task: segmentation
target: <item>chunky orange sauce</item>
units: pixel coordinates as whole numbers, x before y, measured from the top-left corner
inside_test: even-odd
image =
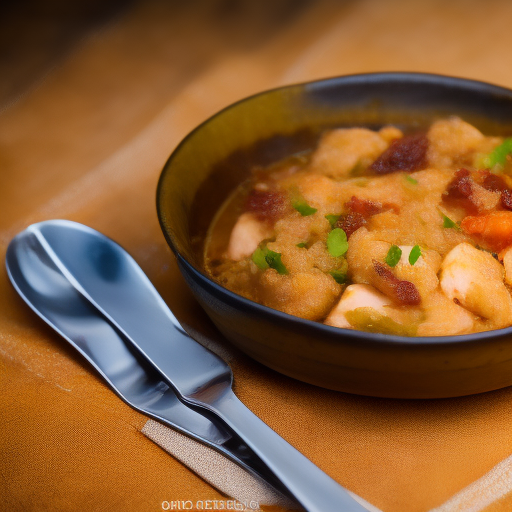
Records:
[[[437,121],[425,132],[405,135],[395,127],[387,126],[376,132],[364,128],[336,129],[324,134],[315,150],[310,155],[294,157],[265,169],[255,169],[252,175],[221,208],[211,226],[205,248],[205,267],[212,278],[227,288],[250,299],[289,314],[343,328],[412,336],[454,335],[512,326],[512,191],[511,140],[487,136],[461,119],[454,117]]]

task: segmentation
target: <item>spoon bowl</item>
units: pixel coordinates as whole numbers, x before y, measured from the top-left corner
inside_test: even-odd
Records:
[[[32,226],[17,236],[9,245],[6,255],[6,267],[11,282],[20,295],[33,311],[75,348],[92,366],[115,393],[131,407],[213,448],[232,460],[254,476],[265,480],[279,490],[280,484],[264,465],[237,435],[216,418],[203,410],[198,411],[180,401],[171,386],[161,375],[102,313],[73,286],[52,257],[51,243],[43,237],[40,230],[51,226],[58,231],[67,222],[55,221]],[[108,278],[108,264],[100,270]]]

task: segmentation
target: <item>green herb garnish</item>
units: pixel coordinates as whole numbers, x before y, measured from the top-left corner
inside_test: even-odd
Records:
[[[305,200],[301,199],[297,200],[292,203],[293,208],[299,212],[302,216],[309,216],[317,212],[317,209],[310,206]]]
[[[296,243],[296,247],[300,248],[304,248],[307,247],[307,242],[302,242],[297,244]]]
[[[288,274],[288,271],[284,265],[281,260],[281,254],[273,251],[269,249],[265,246],[264,248],[259,247],[255,250],[251,257],[253,262],[262,270],[269,268],[275,269],[278,273],[284,275]]]
[[[369,179],[364,177],[360,177],[362,178],[356,179],[353,183],[353,184],[359,187],[363,188],[367,186],[369,182]]]
[[[338,220],[341,216],[342,215],[328,214],[324,216],[328,221],[330,224],[332,230],[335,226]]]
[[[402,250],[396,245],[392,245],[388,251],[387,256],[386,254],[385,262],[391,267],[393,267],[397,265],[400,260],[402,254]]]
[[[260,247],[258,247],[253,253],[251,257],[252,261],[261,269],[263,270],[269,268],[269,264],[267,262],[265,258],[265,250]]]
[[[409,256],[409,264],[414,265],[422,254],[421,249],[419,245],[415,245],[411,250]]]
[[[456,222],[452,220],[444,214],[442,214],[443,222],[443,227],[445,228],[449,228],[460,229]]]
[[[329,234],[327,238],[327,246],[329,254],[334,257],[338,257],[343,256],[347,252],[348,248],[348,243],[346,234],[344,230],[340,228],[334,228]]]
[[[352,177],[358,177],[362,176],[365,172],[367,168],[367,166],[359,159],[351,170],[350,169],[349,176]]]
[[[417,185],[418,183],[418,181],[410,176],[411,175],[406,175],[404,176],[406,181],[414,185]]]
[[[337,268],[328,272],[334,279],[338,284],[343,284],[346,282],[348,269],[348,263],[347,261],[344,257],[341,261],[340,266]]]
[[[495,148],[488,156],[484,161],[487,166],[492,169],[497,166],[504,167],[505,163],[506,163],[507,155],[512,154],[512,138],[508,138],[503,141],[503,143]]]
[[[284,275],[288,274],[288,271],[284,265],[281,260],[281,254],[270,250],[268,250],[268,253],[265,258],[270,268],[274,269],[280,274]]]
[[[347,274],[342,270],[333,270],[335,271],[330,271],[329,273],[334,279],[338,284],[343,284],[346,282]]]

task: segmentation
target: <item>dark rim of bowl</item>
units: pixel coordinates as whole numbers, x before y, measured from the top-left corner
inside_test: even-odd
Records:
[[[467,334],[445,336],[411,337],[340,328],[305,319],[265,306],[233,292],[215,282],[201,270],[192,265],[177,249],[163,222],[160,199],[164,180],[174,156],[193,135],[212,120],[241,103],[272,92],[297,87],[303,87],[307,89],[318,89],[340,83],[347,83],[351,84],[375,82],[428,83],[445,85],[470,90],[476,90],[498,96],[512,97],[512,90],[485,82],[471,79],[436,74],[409,72],[380,72],[348,75],[282,86],[266,90],[241,99],[225,107],[205,120],[185,136],[172,152],[165,164],[159,178],[156,195],[157,216],[166,241],[180,263],[218,294],[222,294],[232,304],[241,304],[246,308],[252,309],[268,317],[275,317],[287,323],[291,322],[308,330],[320,330],[333,337],[340,336],[356,339],[366,344],[387,343],[394,345],[429,345],[473,343],[512,335],[512,326],[500,329]]]

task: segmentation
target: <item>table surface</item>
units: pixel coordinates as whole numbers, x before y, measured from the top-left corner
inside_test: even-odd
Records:
[[[66,218],[88,224],[118,241],[134,256],[183,324],[224,347],[234,371],[236,393],[255,413],[335,479],[385,512],[470,510],[497,512],[512,510],[512,388],[459,399],[412,401],[377,399],[327,391],[286,378],[255,363],[225,344],[187,290],[157,223],[154,194],[160,170],[171,151],[192,128],[223,107],[253,93],[276,86],[332,76],[373,71],[407,71],[430,72],[482,80],[512,88],[511,35],[512,3],[505,0],[348,1],[315,0],[263,2],[217,0],[182,2],[149,0],[145,2],[83,2],[70,9],[62,2],[26,2],[0,15],[0,245],[2,257],[11,238],[30,223],[53,218]],[[147,420],[116,398],[66,344],[30,312],[11,287],[5,272],[0,273],[0,317],[0,494],[6,510],[161,510],[163,500],[221,500],[227,498],[140,433]]]

